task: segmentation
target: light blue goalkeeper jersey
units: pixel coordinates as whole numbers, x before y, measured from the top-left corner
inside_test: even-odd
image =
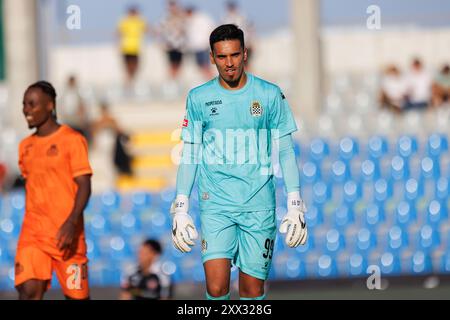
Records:
[[[228,90],[222,87],[217,78],[191,90],[187,98],[186,115],[183,122],[182,141],[201,145],[199,157],[198,182],[200,210],[204,212],[257,211],[275,209],[275,185],[271,160],[272,144],[276,139],[291,133],[297,130],[296,124],[289,106],[279,87],[273,84],[247,73],[248,78],[244,87],[238,90]]]

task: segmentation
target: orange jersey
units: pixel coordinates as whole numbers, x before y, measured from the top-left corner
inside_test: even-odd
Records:
[[[19,166],[23,176],[26,180],[26,204],[24,222],[22,227],[21,242],[28,240],[38,240],[56,247],[56,237],[58,230],[71,213],[74,205],[77,188],[74,178],[82,175],[93,174],[88,159],[88,150],[85,138],[79,133],[67,126],[62,125],[57,131],[47,137],[40,137],[35,134],[28,137],[21,142],[19,149]],[[84,232],[80,238],[84,243]]]

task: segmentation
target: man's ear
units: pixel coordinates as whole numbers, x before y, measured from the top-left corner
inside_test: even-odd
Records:
[[[247,62],[248,56],[248,52],[247,48],[244,48],[244,62]]]
[[[47,99],[46,104],[46,109],[47,111],[52,113],[53,115],[54,111],[53,110],[55,109],[55,105],[54,105],[53,101],[52,101],[49,99]]]

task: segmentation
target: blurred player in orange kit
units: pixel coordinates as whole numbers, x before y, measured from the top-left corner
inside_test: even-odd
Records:
[[[91,193],[91,178],[92,172],[88,159],[87,142],[83,136],[68,126],[58,124],[56,116],[56,91],[49,82],[40,81],[29,86],[25,92],[23,102],[23,112],[30,128],[37,130],[19,144],[19,165],[22,175],[26,181],[26,204],[25,215],[18,243],[15,261],[15,286],[19,293],[19,299],[42,299],[45,292],[50,286],[53,271],[55,271],[66,299],[89,299],[86,248],[84,229],[83,212]]]

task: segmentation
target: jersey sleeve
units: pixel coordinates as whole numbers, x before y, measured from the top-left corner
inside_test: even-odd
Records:
[[[85,175],[92,175],[92,170],[89,163],[88,154],[88,148],[87,143],[84,137],[78,134],[74,136],[74,137],[70,144],[69,149],[69,157],[71,172],[72,176],[75,177]]]
[[[183,121],[182,128],[181,139],[185,142],[198,144],[202,144],[202,133],[203,123],[201,113],[198,109],[196,105],[193,97],[191,93],[187,96],[186,107],[186,113]]]
[[[274,138],[280,138],[298,130],[290,107],[284,95],[278,87],[277,87],[271,111],[270,120],[270,129],[279,131],[274,134]]]

